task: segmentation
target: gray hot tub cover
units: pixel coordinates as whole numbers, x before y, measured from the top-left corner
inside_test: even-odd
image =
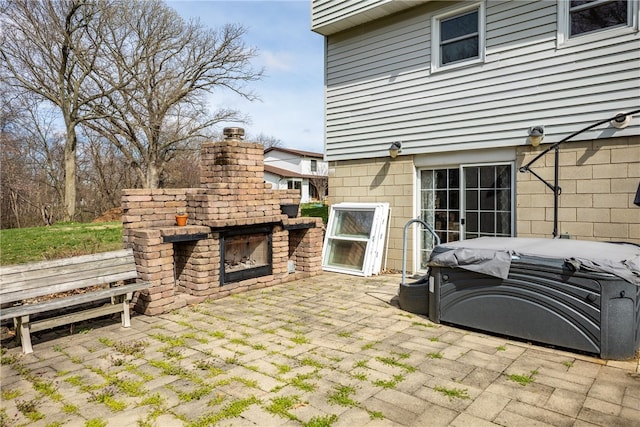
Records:
[[[640,287],[640,246],[628,243],[615,243],[562,239],[482,237],[475,239],[447,243],[439,245],[442,250],[433,250],[428,266],[460,268],[504,279],[508,277],[511,261],[522,256],[529,256],[563,260],[569,263],[575,268],[612,274]]]

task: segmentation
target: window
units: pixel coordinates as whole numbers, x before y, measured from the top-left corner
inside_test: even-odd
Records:
[[[292,189],[299,190],[301,194],[302,190],[302,182],[298,180],[288,180],[287,183],[287,187],[290,191]]]
[[[381,268],[389,207],[388,203],[340,203],[331,206],[327,227],[327,232],[323,247],[322,266],[324,270],[367,276],[380,273]]]
[[[628,0],[607,1],[591,0],[571,0],[569,3],[570,37],[627,24],[628,20]]]
[[[432,40],[432,69],[436,70],[439,68],[453,66],[457,64],[466,64],[482,61],[484,54],[484,7],[482,2],[466,8],[448,12],[434,17],[432,24],[433,31]]]
[[[603,37],[603,31],[607,30],[606,35],[610,36],[612,30],[627,32],[637,27],[637,2],[630,0],[572,0],[559,2],[558,7],[559,24],[558,29],[558,40],[561,45],[571,39],[580,41]]]
[[[310,162],[310,166],[311,172],[317,172],[317,160],[313,160],[313,158]]]

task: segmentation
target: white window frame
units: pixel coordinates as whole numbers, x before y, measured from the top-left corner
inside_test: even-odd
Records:
[[[322,257],[322,270],[362,276],[366,277],[379,274],[381,270],[386,232],[389,213],[389,203],[339,203],[331,206],[328,219],[326,235],[323,246]],[[337,234],[336,229],[337,211],[373,211],[373,218],[370,230],[367,236],[360,236]],[[350,267],[346,265],[340,265],[332,264],[329,259],[333,243],[338,241],[345,242],[357,242],[365,244],[365,251],[362,266],[356,266]]]
[[[461,7],[449,9],[442,13],[433,16],[431,24],[432,33],[431,54],[431,72],[436,72],[442,70],[446,70],[464,67],[484,62],[485,58],[486,34],[486,22],[485,1],[474,3]],[[441,60],[440,55],[440,21],[478,9],[478,57],[449,64],[440,65]]]
[[[638,30],[638,23],[640,20],[640,13],[637,0],[628,0],[628,18],[627,25],[600,29],[600,30],[570,37],[570,0],[562,0],[557,3],[557,12],[558,18],[557,29],[557,46],[558,48],[578,45],[627,34],[632,34]]]

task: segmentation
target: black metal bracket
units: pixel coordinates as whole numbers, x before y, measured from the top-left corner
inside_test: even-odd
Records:
[[[181,242],[194,241],[203,240],[208,238],[208,233],[192,233],[194,234],[174,235],[163,236],[163,243],[170,243]]]

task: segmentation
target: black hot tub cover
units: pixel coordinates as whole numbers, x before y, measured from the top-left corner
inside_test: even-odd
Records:
[[[529,256],[553,259],[561,259],[572,264],[575,268],[612,274],[630,283],[640,286],[640,246],[629,243],[616,243],[563,239],[523,238],[482,237],[480,238],[441,244],[432,252],[429,265],[433,267],[456,267],[504,279],[508,276],[512,259],[517,259],[522,256]]]

